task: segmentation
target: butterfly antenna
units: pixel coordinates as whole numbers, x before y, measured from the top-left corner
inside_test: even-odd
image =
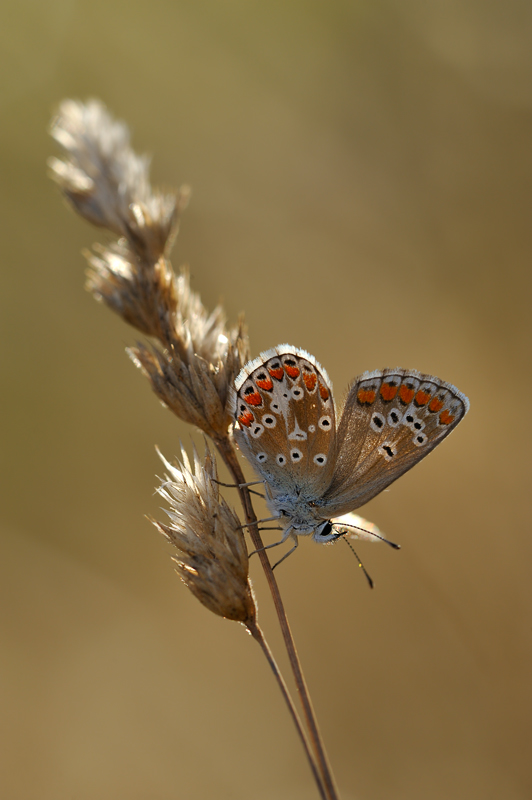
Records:
[[[344,540],[351,550],[355,556],[358,562],[358,565],[362,570],[368,582],[369,585],[373,590],[374,586],[373,580],[365,568],[356,552],[350,542],[344,536]]]
[[[392,547],[394,549],[401,549],[400,545],[391,541],[387,539],[381,535],[374,532],[361,527],[362,526],[357,526],[347,523],[340,523],[342,525],[337,527],[347,527],[352,528],[355,530],[360,530],[373,537],[376,538]]]

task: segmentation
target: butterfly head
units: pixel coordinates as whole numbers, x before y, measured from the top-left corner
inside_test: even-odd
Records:
[[[344,535],[345,531],[338,531],[331,520],[326,520],[316,527],[313,534],[313,540],[319,543],[329,543],[337,540],[340,536]]]

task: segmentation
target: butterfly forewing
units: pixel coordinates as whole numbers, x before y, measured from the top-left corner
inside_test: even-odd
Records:
[[[332,481],[319,505],[327,515],[334,516],[353,510],[367,502],[424,457],[455,428],[470,407],[467,398],[453,386],[435,377],[401,369],[389,369],[361,375],[350,388],[340,420],[337,436],[337,454]]]
[[[293,491],[304,489],[306,494],[319,497],[330,482],[334,465],[335,413],[330,382],[325,372],[307,352],[288,346],[279,346],[263,354],[244,368],[235,382],[236,393],[233,399],[233,414],[238,425],[234,433],[239,445],[258,473],[267,480],[272,488]]]

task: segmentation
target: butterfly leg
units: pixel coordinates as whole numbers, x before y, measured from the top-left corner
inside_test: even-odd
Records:
[[[282,539],[277,542],[267,545],[254,551],[248,555],[248,558],[257,553],[277,546],[285,542],[289,535],[294,535],[291,532],[291,525],[285,529],[283,535]],[[278,517],[274,518],[271,518],[276,520],[280,518]],[[262,521],[268,521],[267,519]]]
[[[293,538],[295,543],[293,547],[277,562],[273,565],[272,570],[273,570],[277,567],[290,555],[296,550],[299,544],[299,541],[297,536],[293,534],[291,534]]]
[[[228,488],[241,488],[248,487],[260,484],[263,484],[263,481],[256,481],[247,483],[237,484],[228,484],[220,481],[216,479],[210,479],[215,483],[220,486]],[[260,498],[265,499],[265,495],[250,488],[250,493],[260,497]]]
[[[279,541],[265,546],[256,550],[255,550],[248,554],[248,558],[252,557],[251,556],[277,546],[281,544],[286,540],[284,538]]]
[[[241,528],[250,527],[255,525],[259,525],[265,522],[274,521],[280,520],[280,516],[274,516],[276,517],[267,518],[260,520],[254,521],[256,522],[245,523],[240,526]]]

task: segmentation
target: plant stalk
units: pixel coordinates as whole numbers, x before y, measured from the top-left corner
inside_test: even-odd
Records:
[[[253,544],[256,549],[269,586],[279,621],[297,691],[302,707],[309,735],[316,757],[325,789],[327,800],[339,800],[330,765],[320,732],[308,689],[282,600],[279,588],[261,538],[249,491],[245,485],[246,481],[236,456],[235,450],[229,438],[221,438],[216,441],[217,447],[237,486]]]
[[[270,649],[259,626],[255,622],[246,626],[250,633],[261,648],[270,666],[275,677],[304,747],[307,758],[322,800],[328,800],[328,795],[325,790],[322,777],[317,764],[315,756],[310,747],[308,739],[298,714],[297,710],[289,693],[286,684]]]

